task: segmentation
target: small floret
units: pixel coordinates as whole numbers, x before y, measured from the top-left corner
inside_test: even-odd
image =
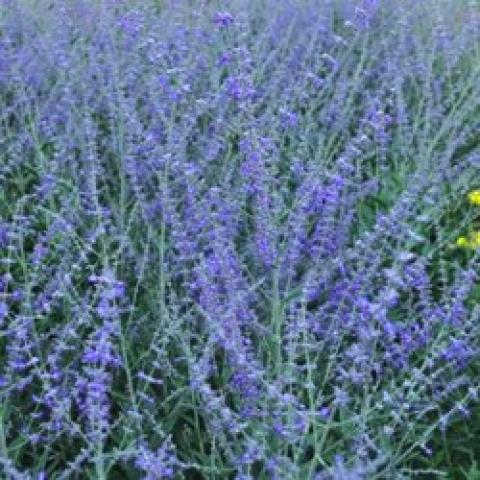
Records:
[[[234,18],[230,13],[226,12],[216,12],[215,16],[214,17],[214,22],[217,26],[221,28],[225,28],[228,27],[234,23]]]
[[[456,246],[461,248],[465,248],[474,249],[480,248],[480,231],[475,231],[470,234],[469,237],[463,236],[458,237],[456,241]]]
[[[463,248],[467,248],[469,247],[469,243],[468,239],[464,236],[461,236],[457,238],[456,243],[457,246]]]
[[[468,193],[468,199],[471,205],[480,206],[480,190],[474,190]]]

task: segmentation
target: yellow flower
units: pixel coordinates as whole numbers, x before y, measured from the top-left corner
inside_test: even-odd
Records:
[[[466,237],[465,236],[461,236],[457,238],[456,243],[457,246],[463,248],[468,248],[470,244],[470,243]]]
[[[480,206],[480,190],[474,190],[468,193],[468,199],[471,205]]]
[[[474,248],[479,248],[480,246],[480,231],[477,231],[472,234],[471,247]]]
[[[456,242],[456,246],[462,248],[469,248],[473,249],[480,248],[480,231],[476,231],[471,233],[469,237],[461,236],[457,238]]]

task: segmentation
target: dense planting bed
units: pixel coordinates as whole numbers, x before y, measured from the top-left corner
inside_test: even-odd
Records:
[[[478,2],[463,0],[236,0],[230,1],[2,0],[0,10],[0,478],[16,480],[87,479],[283,480],[480,479],[480,283],[480,10]]]

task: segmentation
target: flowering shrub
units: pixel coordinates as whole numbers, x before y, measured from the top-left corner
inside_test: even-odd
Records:
[[[480,91],[480,12],[475,2],[464,0],[343,0],[331,1],[235,0],[220,7],[214,2],[110,0],[104,2],[3,0],[0,17],[0,470],[7,479],[387,479],[473,476],[480,453],[479,365],[480,329],[479,248],[478,240]]]

